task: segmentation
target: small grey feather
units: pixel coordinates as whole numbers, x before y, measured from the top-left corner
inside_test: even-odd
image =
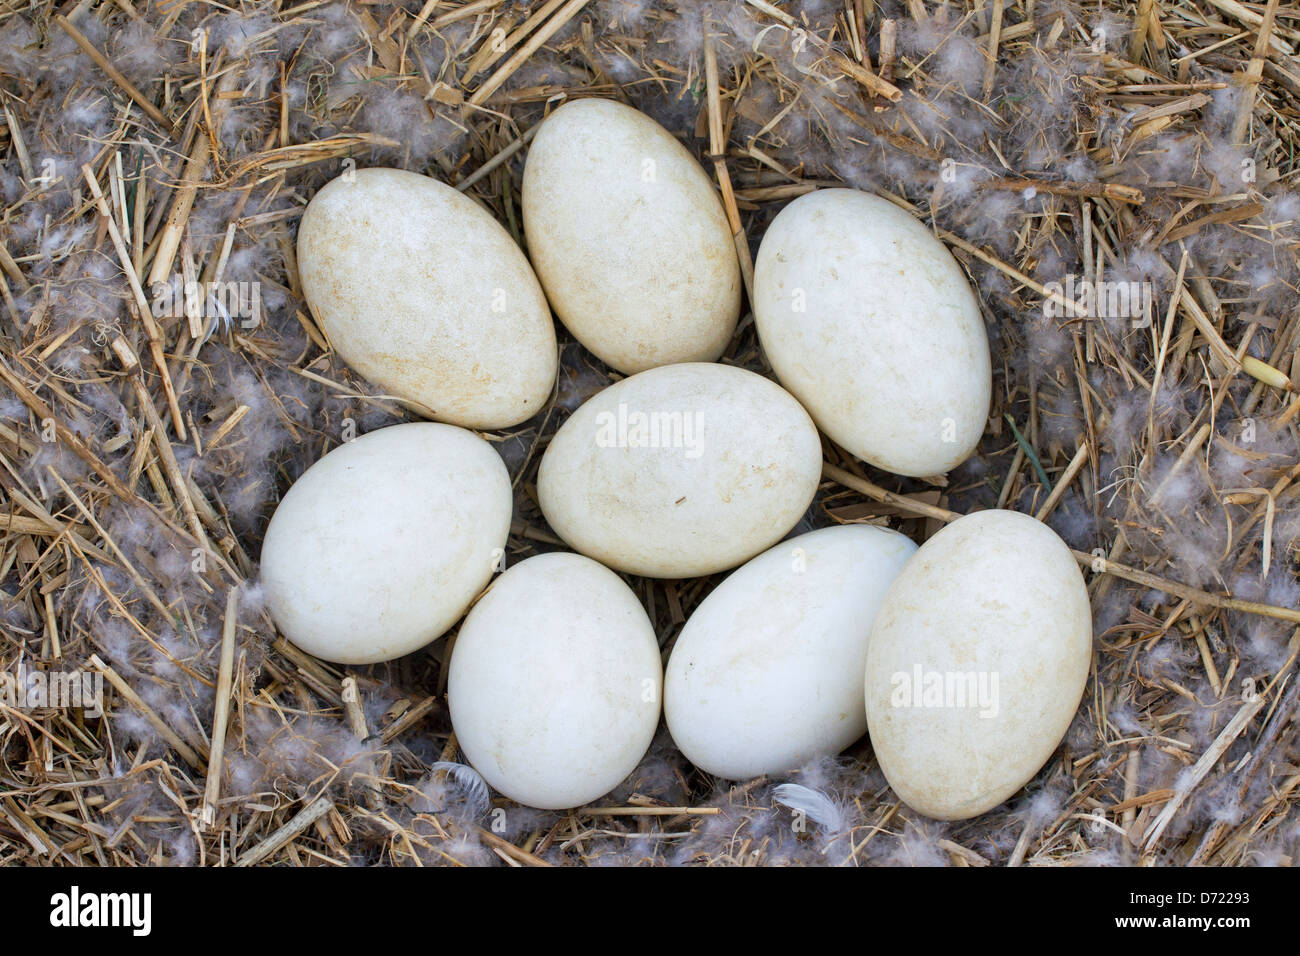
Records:
[[[482,776],[469,765],[448,761],[438,761],[431,765],[432,772],[445,771],[466,796],[473,819],[478,819],[486,813],[490,804],[490,793],[489,788]]]
[[[825,793],[799,784],[786,783],[777,786],[773,792],[775,801],[786,807],[803,814],[829,832],[838,833],[848,828],[848,822],[846,809]]]

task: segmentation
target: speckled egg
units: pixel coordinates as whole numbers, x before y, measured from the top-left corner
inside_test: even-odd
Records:
[[[522,184],[522,213],[530,257],[557,317],[586,348],[611,367],[628,374],[671,363],[717,360],[736,328],[740,305],[741,280],[731,228],[708,175],[686,148],[654,120],[633,108],[609,100],[583,99],[561,105],[544,121],[530,147]]]
[[[505,229],[482,207],[450,186],[420,174],[395,169],[371,168],[346,172],[319,190],[304,212],[298,234],[297,261],[304,294],[324,334],[342,359],[381,389],[409,403],[428,418],[477,429],[503,428],[524,421],[539,411],[551,393],[559,365],[555,331],[546,300],[525,256]]]
[[[822,431],[846,450],[874,466],[905,476],[935,476],[951,470],[972,454],[985,428],[991,393],[991,369],[988,342],[978,303],[965,274],[946,248],[918,220],[885,199],[851,189],[824,189],[797,198],[778,214],[764,235],[755,264],[754,313],[761,344],[780,382],[800,400]]]
[[[988,811],[1010,797],[1036,774],[1061,742],[1079,706],[1091,663],[1092,629],[1089,599],[1080,569],[1066,544],[1046,525],[1015,511],[992,510],[961,517],[927,540],[894,581],[876,617],[865,662],[865,706],[872,747],[891,788],[914,810],[940,820],[966,819]]]
[[[808,509],[821,477],[821,441],[813,423],[796,400],[776,384],[750,371],[718,364],[690,363],[647,370],[607,387],[578,408],[553,437],[540,463],[537,490],[543,512],[552,529],[575,549],[617,570],[654,577],[675,578],[699,576],[734,567],[780,540]]]

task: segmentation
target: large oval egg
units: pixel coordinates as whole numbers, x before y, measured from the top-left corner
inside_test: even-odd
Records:
[[[947,472],[970,456],[984,431],[991,397],[990,356],[983,319],[967,278],[950,253],[922,224],[887,200],[851,189],[825,189],[797,198],[778,214],[764,235],[754,267],[754,313],[761,344],[780,382],[802,402],[823,432],[848,451],[872,465],[900,475],[933,476]]]
[[[673,740],[685,756],[699,768],[730,780],[794,771],[816,757],[838,753],[866,733],[862,678],[872,623],[888,589],[917,546],[898,532],[865,525],[847,525],[818,530],[788,539],[746,563],[722,582],[689,617],[673,648],[665,673],[665,716]]]
[[[488,583],[506,544],[512,513],[512,486],[503,460],[484,439],[453,425],[419,422],[391,426],[366,434],[327,453],[294,483],[276,509],[265,535],[261,555],[261,578],[269,611],[286,638],[312,655],[342,664],[364,664],[392,659],[414,651],[444,634]]]
[[[635,109],[609,100],[583,99],[562,105],[543,122],[529,150],[522,185],[522,210],[529,255],[557,316],[581,343],[609,366],[628,374],[667,364],[717,360],[730,340],[739,315],[741,282],[735,247],[725,213],[706,173],[689,151],[659,124]]]
[[[575,549],[623,572],[664,578],[701,576],[734,567],[780,540],[808,509],[821,476],[821,439],[804,409],[782,388],[753,372],[718,364],[690,363],[651,369],[607,387],[582,405],[557,432],[541,460],[537,489],[542,510],[552,529]]]
[[[1089,599],[1079,567],[1065,543],[1044,524],[1017,512],[994,510],[964,516],[938,532],[921,547],[890,588],[873,626],[865,672],[865,705],[872,746],[886,778],[900,798],[919,813],[941,820],[967,819],[993,808],[1016,792],[1037,773],[1063,739],[1081,700],[1091,662],[1092,630]]]
[[[297,257],[303,292],[323,331],[341,358],[371,382],[437,420],[478,429],[504,428],[521,422],[538,412],[550,395],[559,365],[555,331],[545,297],[525,256],[507,232],[487,211],[458,191],[429,177],[396,169],[372,168],[348,172],[325,185],[308,204],[299,227]]]
[[[448,694],[450,716],[460,746],[470,764],[498,791],[519,803],[546,810],[582,806],[610,791],[635,769],[649,747],[658,724],[662,686],[659,650],[651,622],[636,596],[616,574],[592,560],[570,553],[550,553],[529,558],[506,571],[474,606],[456,636],[449,667]]]

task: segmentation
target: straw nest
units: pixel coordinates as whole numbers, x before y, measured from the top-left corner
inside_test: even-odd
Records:
[[[734,0],[431,0],[423,2],[3,3],[0,16],[0,649],[4,673],[75,672],[103,680],[105,709],[0,705],[0,863],[104,864],[901,864],[1010,865],[1289,863],[1300,848],[1297,565],[1300,459],[1296,389],[1300,17],[1293,6],[1233,0],[1015,0]],[[718,183],[746,271],[766,225],[788,199],[828,184],[849,184],[891,198],[934,228],[978,286],[994,353],[994,409],[979,454],[949,476],[918,482],[874,472],[828,444],[824,485],[799,530],[841,522],[888,523],[920,540],[955,514],[1001,505],[1045,519],[1076,549],[1089,581],[1097,628],[1094,667],[1077,719],[1056,755],[1020,795],[975,821],[941,825],[916,816],[889,791],[865,742],[788,778],[816,793],[776,791],[777,779],[724,785],[690,768],[661,733],[640,769],[599,806],[547,814],[492,800],[459,761],[444,702],[448,638],[392,664],[341,670],[280,641],[259,604],[255,557],[273,505],[297,474],[348,435],[410,417],[336,360],[299,294],[293,237],[304,202],[347,163],[398,165],[427,172],[473,195],[519,238],[519,183],[528,138],[549,107],[575,96],[615,97],[651,113],[693,149]],[[510,561],[559,546],[535,504],[539,452],[569,412],[613,376],[568,339],[554,401],[527,426],[494,435],[518,490]],[[633,580],[667,652],[686,617],[717,580]],[[1133,282],[1151,294],[1140,316],[1072,316],[1060,310],[1067,280]],[[234,310],[216,295],[157,304],[189,281],[257,291],[257,306]],[[723,360],[767,371],[748,315]]]

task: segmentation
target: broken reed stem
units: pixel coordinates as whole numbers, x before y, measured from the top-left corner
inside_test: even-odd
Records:
[[[983,87],[983,96],[985,100],[989,98],[993,89],[995,80],[1004,9],[1004,0],[993,0],[993,7],[991,24],[989,34],[989,45]]]
[[[212,554],[213,550],[198,516],[185,479],[152,398],[144,384],[138,359],[127,341],[120,334],[111,342],[111,347],[118,356],[136,393],[138,402],[151,429],[151,434],[165,473],[184,514],[190,532],[197,543]]]
[[[472,106],[480,106],[508,80],[538,49],[567,23],[590,0],[570,0],[551,19],[477,89],[469,98],[467,102]]]
[[[0,802],[15,829],[32,848],[37,855],[43,856],[57,851],[57,847],[46,835],[31,817],[10,796],[4,796]]]
[[[1080,198],[1104,198],[1135,205],[1145,204],[1145,194],[1137,188],[1119,184],[1095,182],[1083,182],[1071,183],[1012,177],[1003,177],[984,181],[978,184],[979,189],[1022,192],[1027,190],[1061,196]]]
[[[1044,521],[1052,512],[1063,496],[1066,490],[1090,457],[1089,445],[1085,441],[1079,448],[1065,469],[1058,478],[1047,499],[1035,515],[1036,520]]]
[[[216,816],[216,806],[220,796],[221,778],[224,767],[224,750],[227,731],[233,681],[233,666],[239,602],[239,586],[230,587],[227,599],[214,705],[214,714],[210,742],[210,750],[200,823],[205,829],[213,826]]]
[[[51,423],[61,444],[70,449],[90,467],[105,483],[113,493],[123,500],[130,500],[135,496],[76,434],[54,415],[53,411],[0,359],[0,377],[26,406],[34,413],[38,421]]]
[[[1253,115],[1259,83],[1262,78],[1264,63],[1267,56],[1278,7],[1278,0],[1268,0],[1259,29],[1254,53],[1240,82],[1244,88],[1234,121],[1230,142],[1236,144],[1244,144],[1248,137],[1251,119]]]
[[[179,630],[179,623],[175,617],[153,588],[143,577],[96,519],[93,514],[52,465],[48,465],[46,469],[68,498],[83,516],[125,569],[141,592],[173,629]]]
[[[706,33],[704,39],[708,119],[711,155],[742,277],[748,299],[753,301],[753,265],[747,237],[744,231],[725,158],[726,142],[723,125],[720,89],[717,60],[712,36],[706,23]]]
[[[475,828],[476,835],[490,846],[498,850],[518,862],[528,866],[542,868],[551,868],[552,864],[504,839],[488,830],[483,828]]]
[[[187,433],[163,352],[161,331],[154,321],[151,308],[132,263],[131,257],[92,169],[88,164],[83,164],[82,172],[93,196],[98,210],[106,224],[112,243],[118,255],[120,266],[128,281],[140,319],[149,341],[151,355],[161,377],[163,389],[176,433],[181,440],[185,440]]]
[[[744,0],[751,6],[776,20],[789,30],[801,30],[799,36],[816,46],[841,72],[858,82],[872,94],[896,103],[902,96],[902,91],[884,78],[873,73],[863,65],[855,62],[837,50],[815,33],[803,30],[793,16],[765,0]]]
[[[175,732],[134,690],[117,672],[93,653],[90,658],[90,664],[102,673],[112,686],[136,709],[142,714],[167,743],[189,766],[198,771],[203,771],[204,765],[198,753]]]
[[[1155,438],[1154,414],[1156,399],[1161,387],[1164,368],[1169,347],[1172,330],[1180,298],[1184,293],[1184,283],[1189,257],[1188,251],[1184,245],[1173,288],[1171,293],[1152,380],[1152,388],[1148,404],[1147,415],[1148,441],[1154,444]]]
[[[429,696],[406,710],[401,716],[380,732],[380,739],[385,744],[390,742],[416,724],[428,714],[442,708],[436,696]]]
[[[317,799],[245,854],[241,854],[234,866],[239,867],[253,866],[265,859],[297,837],[302,831],[334,808],[333,801],[323,796]]]
[[[1296,610],[1209,593],[1144,571],[1126,566],[1097,555],[1071,549],[1071,553],[1079,563],[1099,574],[1107,574],[1202,605],[1278,619],[1300,624],[1300,610]],[[962,517],[960,513],[922,502],[908,496],[891,492],[830,463],[823,463],[823,475],[855,491],[882,503],[886,503],[913,514],[950,522]]]
[[[349,727],[355,737],[359,740],[365,740],[369,735],[368,729],[356,679],[350,675],[341,680],[341,697]]]
[[[211,144],[209,137],[200,132],[195,134],[193,146],[184,166],[182,185],[176,190],[163,230],[156,241],[156,249],[148,279],[150,286],[168,281],[185,225],[188,220],[196,198],[199,184],[210,154]]]
[[[346,718],[350,729],[357,740],[363,742],[369,739],[369,733],[360,692],[355,676],[349,675],[342,679],[340,692]],[[365,798],[369,807],[377,813],[383,810],[383,799],[381,793],[373,786],[366,786],[365,791]]]
[[[1300,610],[1287,608],[1213,594],[1137,569],[1122,565],[1100,556],[1072,550],[1072,553],[1081,564],[1088,566],[1096,573],[1104,573],[1202,605],[1263,616],[1300,624]]]
[[[441,0],[426,0],[408,28],[406,34],[408,41],[414,38],[440,1]]]
[[[74,41],[99,68],[149,116],[170,133],[174,134],[175,130],[171,121],[139,90],[91,43],[89,39],[62,14],[55,14],[53,19]]]
[[[1204,778],[1264,705],[1266,698],[1261,695],[1252,700],[1244,703],[1218,736],[1197,761],[1187,776],[1180,784],[1143,836],[1143,848],[1148,851],[1158,843],[1168,825],[1196,785]]]
[[[892,505],[912,514],[932,518],[944,522],[949,522],[961,517],[959,513],[920,501],[909,496],[892,492],[866,479],[828,462],[823,462],[823,475],[847,487],[879,502]]]
[[[521,137],[497,153],[463,181],[456,185],[457,190],[464,192],[504,163],[517,153],[535,137],[542,124],[538,123],[524,132]]]
[[[625,806],[623,807],[610,807],[588,808],[578,811],[578,816],[591,817],[662,816],[713,816],[721,814],[722,810],[718,807],[677,807],[643,806]]]
[[[1074,304],[1065,298],[1063,294],[1052,292],[1023,272],[952,233],[945,230],[936,228],[936,233],[940,239],[976,257],[1014,279],[1020,284],[1030,288],[1045,299],[1055,302],[1062,307],[1073,308]]]
[[[1177,300],[1195,327],[1206,339],[1215,358],[1219,360],[1231,376],[1244,371],[1266,384],[1286,388],[1293,387],[1284,374],[1263,362],[1253,358],[1248,363],[1238,358],[1193,296],[1184,293]],[[1051,291],[1021,271],[956,235],[945,230],[936,228],[935,232],[941,239],[973,255],[1036,292],[1044,298],[1071,310],[1075,306],[1061,294]],[[902,205],[895,197],[885,194],[883,197]]]
[[[486,42],[484,50],[472,60],[462,79],[467,82],[492,65],[509,51],[513,49],[566,1],[564,0],[548,0],[520,25],[513,30],[503,39],[498,47],[491,41]]]
[[[2,239],[0,239],[0,270],[7,274],[21,292],[26,288],[26,279],[18,265],[11,256]],[[9,126],[11,132],[13,127]]]

